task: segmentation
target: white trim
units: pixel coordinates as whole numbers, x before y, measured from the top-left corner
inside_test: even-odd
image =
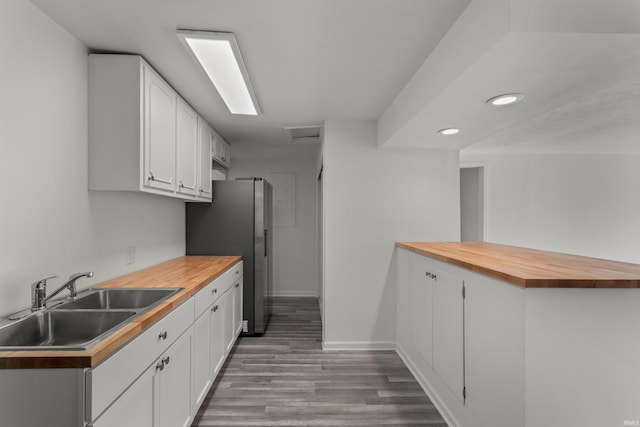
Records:
[[[396,350],[396,343],[392,341],[379,341],[375,342],[367,341],[332,341],[328,342],[323,342],[322,345],[323,350],[328,351],[344,350],[359,351],[373,351]]]
[[[462,426],[441,399],[425,377],[417,367],[399,343],[396,346],[396,352],[412,374],[423,390],[427,395],[443,418],[449,427],[460,427]]]
[[[279,291],[274,290],[272,295],[275,297],[317,297],[315,290],[309,291],[305,290],[301,290]]]

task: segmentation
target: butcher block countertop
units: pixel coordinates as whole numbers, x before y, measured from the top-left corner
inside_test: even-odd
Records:
[[[397,242],[396,246],[413,252],[527,288],[640,288],[640,265],[524,248],[483,242]]]
[[[184,256],[94,285],[92,288],[185,288],[136,318],[107,337],[85,350],[48,350],[44,351],[34,350],[10,351],[0,352],[0,369],[55,368],[91,368],[109,356],[129,341],[182,303],[225,272],[242,259],[240,256]]]

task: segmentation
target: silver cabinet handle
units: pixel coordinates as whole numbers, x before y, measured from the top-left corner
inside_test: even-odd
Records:
[[[163,359],[162,360],[162,361],[164,365],[168,365],[170,362],[170,357],[168,356]]]
[[[217,288],[213,288],[215,289],[212,289],[212,293],[215,294],[217,293]]]
[[[218,309],[218,305],[215,305],[212,309],[213,312],[216,312]]]
[[[162,371],[164,368],[164,361],[159,362],[156,366],[156,371],[158,370]]]
[[[173,183],[174,177],[172,177],[168,180],[165,180],[160,178],[156,178],[150,170],[148,180],[151,181],[156,181],[162,183],[168,184],[172,184]]]
[[[240,283],[237,283],[235,286],[237,289],[240,285]]]
[[[180,182],[179,186],[181,189],[184,188],[191,190],[195,190],[195,186],[192,187],[184,185],[181,179]]]
[[[163,332],[159,334],[159,339],[166,340],[168,335],[166,330]]]

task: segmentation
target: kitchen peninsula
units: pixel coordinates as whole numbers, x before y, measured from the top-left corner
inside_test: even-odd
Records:
[[[478,242],[398,242],[397,335],[398,351],[450,424],[456,426],[499,426],[550,427],[571,425],[590,426],[615,426],[640,419],[640,393],[637,388],[640,378],[640,344],[636,338],[640,327],[640,265]]]

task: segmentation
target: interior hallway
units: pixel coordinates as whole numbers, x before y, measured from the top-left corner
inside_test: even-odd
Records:
[[[446,427],[446,423],[395,352],[391,351],[321,351],[322,328],[317,298],[290,298],[280,297],[274,299],[274,310],[266,333],[259,337],[240,337],[194,421],[193,426],[367,426],[410,425]]]

